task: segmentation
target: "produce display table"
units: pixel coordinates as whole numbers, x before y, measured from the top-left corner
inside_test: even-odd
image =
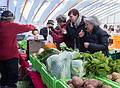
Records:
[[[27,43],[29,47],[26,49],[30,52],[27,52],[28,56],[25,54],[20,54],[21,58],[21,66],[23,73],[25,73],[26,74],[20,77],[24,77],[22,79],[27,75],[28,76],[31,78],[35,88],[44,88],[46,87],[42,84],[44,83],[47,87],[48,88],[69,88],[69,84],[67,84],[68,79],[58,79],[53,75],[51,75],[50,71],[48,71],[47,67],[42,60],[44,57],[45,56],[52,54],[51,55],[57,54],[52,51],[58,52],[53,49],[49,50],[52,52],[48,52],[47,50],[39,56],[37,56],[36,51],[37,53],[40,49],[40,48],[45,44],[40,41],[27,41]],[[107,78],[107,74],[110,74],[110,75],[112,74],[111,71],[114,72],[119,72],[115,70],[118,68],[119,71],[118,65],[120,61],[115,61],[111,59],[115,59],[119,58],[120,52],[119,54],[119,50],[111,50],[110,54],[109,55],[113,58],[108,58],[103,55],[102,52],[98,52],[94,54],[85,53],[85,54],[77,52],[77,51],[72,52],[70,53],[72,54],[67,56],[79,55],[78,56],[76,56],[80,58],[82,54],[82,57],[86,58],[86,61],[88,61],[86,70],[89,71],[90,67],[93,63],[95,68],[101,68],[101,66],[103,70],[99,69],[103,73],[98,73],[100,72],[96,70],[91,71],[94,76],[93,78],[98,81],[100,80],[103,83],[100,88],[102,88],[102,86],[107,86],[107,85],[111,87],[112,88],[119,88],[120,86],[120,84],[115,81],[112,80]],[[64,52],[59,52],[59,54],[57,55],[62,56],[67,54],[65,53],[69,53],[70,54],[69,51],[62,51]],[[90,71],[89,73],[87,72],[89,76],[91,76]],[[85,84],[84,86],[83,84],[82,87],[86,88]],[[73,82],[72,83],[72,85],[75,85]],[[101,65],[96,65],[96,64],[100,64]],[[34,69],[35,69],[35,71],[31,70]],[[104,62],[104,64],[102,63],[100,62]],[[103,67],[103,65],[105,66],[107,67]],[[62,57],[63,59],[65,58],[63,57]],[[91,59],[91,61],[88,60]],[[106,74],[102,74],[105,73],[107,73]],[[86,77],[90,78],[88,76]],[[69,58],[71,57],[66,57]],[[74,59],[76,58],[75,56]],[[110,64],[107,63],[109,62]],[[107,70],[105,69],[108,68]],[[48,56],[47,58],[49,58]],[[53,59],[52,57],[51,59]],[[60,57],[59,59],[61,59]],[[29,62],[30,60],[30,64]],[[92,64],[91,62],[92,60]],[[97,71],[97,75],[96,73]],[[40,76],[39,74],[40,72]],[[61,55],[62,54],[64,55]],[[41,56],[42,55],[44,56]],[[114,65],[115,64],[117,65]]]
[[[24,71],[24,73],[25,71],[30,78],[31,78],[35,88],[45,88],[45,86],[44,86],[40,76],[40,74],[35,71],[33,71],[30,65],[26,59],[26,56],[28,55],[24,54],[20,54],[20,58],[21,56],[20,61],[21,67]]]
[[[47,66],[39,60],[41,59],[33,55],[30,55],[30,60],[32,64],[32,67],[41,74],[41,77],[45,85],[49,88],[70,88],[68,84],[67,84],[69,79],[58,79],[47,70]],[[96,68],[100,66],[100,67],[102,66],[102,69],[110,68],[112,69],[112,72],[107,74],[114,74],[112,73],[116,71],[113,70],[116,70],[118,68],[119,71],[118,64],[120,63],[118,63],[119,61],[117,60],[115,61],[110,58],[103,56],[105,55],[101,53],[103,52],[98,52],[94,54],[87,54],[89,53],[83,54],[87,57],[85,58],[88,59],[89,60],[89,64],[88,62],[87,66],[93,66],[90,64],[94,64],[95,69]],[[110,79],[108,79],[106,74],[102,74],[105,72],[105,69],[104,72],[101,69],[99,70],[103,72],[101,73],[96,74],[95,72],[98,72],[94,70],[93,72],[93,68],[94,67],[90,67],[88,68],[92,68],[91,71],[92,69],[92,73],[94,76],[93,78],[89,73],[89,77],[87,78],[92,77],[92,79],[98,80],[99,82],[99,80],[104,84],[99,88],[102,88],[103,85],[103,87],[106,86],[111,86],[109,87],[104,87],[107,88],[120,88],[120,84],[117,82]],[[97,60],[97,64],[103,64],[101,65],[96,65],[95,66],[96,62]],[[103,67],[102,65],[105,65],[106,68]],[[92,59],[90,61],[88,58]],[[116,67],[115,65],[114,63],[116,63]],[[86,88],[88,87],[84,87],[82,88]],[[107,63],[109,62],[110,64]],[[80,55],[82,55],[81,53]],[[58,59],[57,57],[56,59]],[[89,71],[88,69],[87,71]],[[109,71],[111,71],[110,69]],[[93,73],[94,71],[94,75]],[[74,83],[73,81],[72,83]],[[100,57],[97,57],[98,56]],[[97,58],[94,58],[95,57]],[[104,64],[103,63],[104,61]],[[113,67],[115,68],[112,68]]]

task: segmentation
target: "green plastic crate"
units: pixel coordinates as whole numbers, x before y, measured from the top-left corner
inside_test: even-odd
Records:
[[[69,88],[69,87],[64,81],[60,80],[58,80],[54,77],[53,77],[48,73],[45,65],[37,59],[34,59],[35,66],[34,67],[41,75],[43,81],[45,85],[49,88]]]
[[[48,88],[69,88],[69,85],[66,85],[68,84],[64,82],[66,81],[61,80],[57,80],[56,78],[51,76],[47,71],[46,66],[37,59],[35,57],[34,59],[31,57],[33,61],[32,61],[34,64],[33,68],[34,67],[41,75],[42,79],[44,83],[47,87]],[[102,77],[96,77],[96,79],[100,80],[106,84],[113,86],[111,87],[114,88],[120,88],[120,84],[112,81],[104,77],[100,78]]]
[[[33,64],[34,60],[32,56],[33,55],[29,55],[30,62]]]
[[[40,70],[38,69],[42,67],[45,68],[45,65],[39,61],[36,57],[34,57],[30,54],[29,58],[31,63],[32,63],[32,67],[37,70]]]
[[[20,46],[22,48],[26,50],[27,48],[27,40],[24,39],[24,40],[18,42],[18,43]]]
[[[51,76],[47,71],[46,66],[37,59],[34,59],[35,66],[34,64],[33,68],[35,69],[39,72],[45,85],[48,87],[46,88],[55,88],[55,84],[56,78]]]
[[[35,65],[34,67],[38,72],[40,68],[45,68],[46,70],[46,66],[37,59],[34,60]]]
[[[63,81],[61,80],[56,80],[56,88],[69,88],[69,85]]]
[[[112,82],[114,81],[108,79],[104,77],[97,77],[95,78],[103,82],[104,82],[104,83],[112,86],[112,88],[120,88],[120,84],[116,82]]]
[[[55,85],[56,78],[51,76],[47,71],[46,69],[42,67],[39,71],[40,71],[41,76],[44,83],[46,84],[47,88],[56,88]]]
[[[30,54],[29,58],[31,63],[32,63],[32,68],[36,69],[35,68],[35,59],[37,58],[35,58]]]

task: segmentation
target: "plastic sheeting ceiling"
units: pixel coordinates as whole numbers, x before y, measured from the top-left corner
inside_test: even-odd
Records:
[[[2,10],[6,10],[6,9],[10,10],[14,13],[16,17],[15,21],[17,22],[24,23],[32,23],[40,25],[38,24],[43,24],[47,22],[47,20],[52,19],[54,20],[59,14],[63,14],[67,15],[68,11],[73,8],[74,8],[78,9],[80,13],[86,16],[95,15],[101,20],[108,16],[118,12],[120,12],[120,0],[0,0],[0,12],[2,12]]]

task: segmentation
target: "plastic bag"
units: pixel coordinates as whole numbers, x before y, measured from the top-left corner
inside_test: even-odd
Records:
[[[50,56],[47,60],[47,67],[49,72],[57,78],[60,79],[67,79],[71,78],[71,71],[70,67],[72,59],[72,56],[70,52],[65,51],[63,52],[62,52],[58,55],[54,55]]]
[[[47,38],[47,42],[49,42],[53,43],[53,37],[50,35],[48,35]]]
[[[72,75],[75,76],[83,77],[86,73],[85,69],[84,68],[85,62],[84,62],[81,60],[72,60]]]
[[[59,55],[56,54],[51,56],[47,59],[47,68],[50,73],[54,76],[58,78],[60,77],[61,72],[62,68],[59,67],[61,67],[61,63],[58,62]]]
[[[50,34],[50,29],[48,29],[47,40],[47,42],[49,42],[53,43],[53,38]]]

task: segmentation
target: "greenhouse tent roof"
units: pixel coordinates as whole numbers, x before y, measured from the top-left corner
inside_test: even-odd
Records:
[[[100,19],[104,19],[106,17],[115,13],[120,12],[120,0],[0,0],[0,11],[8,9],[12,11],[15,15],[16,17],[15,21],[22,23],[34,23],[41,24],[46,23],[47,20],[52,19],[54,20],[59,14],[63,14],[67,15],[67,14],[70,9],[74,8],[78,9],[80,13],[86,16],[95,15]]]

